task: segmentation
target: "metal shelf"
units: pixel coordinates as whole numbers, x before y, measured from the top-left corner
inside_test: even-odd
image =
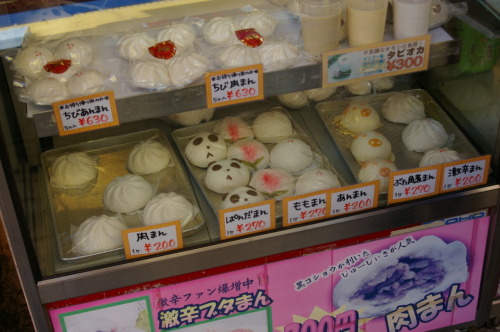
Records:
[[[357,237],[391,229],[404,227],[455,215],[496,206],[499,198],[499,185],[495,185],[436,197],[393,206],[389,206],[365,213],[312,223],[297,227],[282,229],[254,236],[216,243],[206,246],[184,250],[165,255],[87,271],[40,281],[37,285],[42,303],[48,303],[124,287],[160,280],[166,278],[223,266],[337,241]]]
[[[204,108],[206,107],[206,96],[204,83],[170,91],[145,94],[116,100],[120,122],[125,123],[163,116],[169,114]],[[274,96],[291,92],[317,88],[321,86],[322,82],[321,64],[312,64],[264,74],[264,85],[265,97]],[[459,42],[455,40],[431,44],[429,67],[447,64],[452,62],[454,58],[459,52]],[[32,118],[38,137],[47,137],[59,135],[53,115],[52,109],[48,108],[43,112],[35,114]]]

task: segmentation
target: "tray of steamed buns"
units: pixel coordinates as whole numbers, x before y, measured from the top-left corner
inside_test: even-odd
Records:
[[[201,229],[205,222],[201,214],[185,169],[162,131],[158,129],[151,129],[128,134],[102,139],[48,151],[42,154],[42,161],[57,244],[60,257],[63,261],[76,262],[112,254],[123,254],[122,229],[147,226],[180,220],[183,236],[187,237]]]
[[[390,171],[403,170],[440,164],[479,156],[480,154],[443,110],[426,91],[418,89],[392,92],[317,103],[316,108],[354,176],[361,183],[380,179],[380,193],[387,193]]]
[[[340,186],[346,184],[314,142],[283,107],[260,107],[254,105],[252,111],[244,111],[218,120],[176,130],[171,133],[191,172],[216,213],[218,210],[237,207],[274,198],[277,202],[276,216],[280,216],[280,202],[283,197],[302,194]]]

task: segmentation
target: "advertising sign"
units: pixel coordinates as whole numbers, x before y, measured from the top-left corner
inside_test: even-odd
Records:
[[[364,331],[371,332],[427,331],[474,320],[477,307],[489,220],[489,216],[421,230],[342,248],[336,248],[285,260],[278,261],[186,282],[51,310],[50,315],[56,332],[93,331],[107,331],[258,332]]]
[[[428,67],[431,39],[430,35],[401,39],[345,49],[342,49],[323,53],[323,67],[322,72],[323,82],[323,87],[332,86],[340,86],[374,78],[398,75],[414,72],[426,70]]]

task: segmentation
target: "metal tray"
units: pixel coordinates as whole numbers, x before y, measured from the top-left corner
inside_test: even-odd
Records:
[[[102,203],[102,195],[107,184],[115,178],[129,173],[126,166],[128,156],[133,147],[138,143],[145,140],[152,139],[159,141],[171,152],[172,164],[160,173],[142,176],[152,184],[156,194],[173,191],[186,197],[193,205],[198,206],[191,184],[181,161],[168,141],[164,133],[159,129],[152,129],[143,131],[91,141],[48,151],[42,154],[42,165],[51,211],[56,240],[60,258],[67,262],[77,262],[87,259],[94,259],[107,255],[123,255],[123,248],[119,248],[102,252],[86,255],[79,255],[72,251],[72,241],[71,234],[78,226],[90,216],[103,214],[112,215],[117,214],[106,209]],[[50,183],[51,168],[55,160],[60,156],[71,152],[85,152],[96,161],[98,172],[96,180],[83,188],[62,189],[53,187]],[[205,223],[202,215],[199,213],[182,231],[184,237],[190,236],[202,228]],[[130,228],[143,226],[138,213],[128,215],[122,214],[123,219]]]
[[[373,107],[379,114],[382,124],[377,130],[383,134],[390,142],[392,147],[392,151],[395,156],[395,163],[398,170],[405,170],[419,167],[419,163],[424,153],[413,152],[407,149],[401,139],[402,133],[407,124],[400,124],[387,121],[381,114],[381,110],[382,106],[387,99],[398,92],[389,92],[374,95],[355,97],[339,100],[323,102],[316,105],[316,109],[321,117],[331,136],[345,160],[355,179],[360,182],[358,176],[360,166],[350,151],[350,145],[353,139],[351,135],[347,134],[334,124],[334,118],[342,112],[350,103],[355,102],[366,103]],[[451,141],[447,147],[451,149],[456,150],[463,159],[475,157],[480,155],[474,146],[470,143],[466,137],[445,112],[425,90],[417,89],[403,91],[418,98],[424,103],[426,116],[434,119],[440,122],[451,137]]]
[[[267,104],[252,103],[249,109],[241,109],[236,113],[231,113],[231,116],[238,117],[250,125],[257,116],[272,109],[278,109],[288,116],[291,121],[294,132],[292,137],[299,138],[308,144],[312,149],[315,158],[313,163],[315,167],[328,169],[338,176],[342,186],[346,184],[343,178],[328,161],[319,148],[316,143],[295,120],[287,110],[281,107],[271,107]],[[206,169],[197,167],[190,164],[185,155],[184,152],[189,140],[198,134],[205,131],[212,131],[219,121],[212,121],[194,126],[182,128],[173,131],[172,134],[174,140],[180,150],[189,170],[192,174],[216,214],[217,214],[222,200],[223,195],[213,192],[206,187],[204,181]],[[276,218],[282,217],[281,201],[277,199],[276,204]],[[275,144],[273,143],[264,143],[269,152]]]

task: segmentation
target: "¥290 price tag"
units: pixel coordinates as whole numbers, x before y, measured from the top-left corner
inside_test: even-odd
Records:
[[[437,194],[439,193],[439,186],[441,177],[440,166],[432,166],[414,169],[391,172],[389,176],[388,204],[415,199],[421,198]]]
[[[428,67],[431,39],[430,35],[420,36],[378,43],[362,46],[328,52],[323,54],[323,87],[338,86],[363,81],[380,77],[397,75],[426,70]]]
[[[443,164],[442,167],[443,179],[441,188],[441,192],[446,192],[453,191],[485,184],[487,181],[491,156],[487,155],[485,156]]]
[[[206,87],[207,104],[209,108],[214,108],[222,106],[264,99],[263,86],[263,67],[261,63],[255,65],[247,66],[207,73],[205,77]]]
[[[275,201],[273,200],[266,201],[223,210],[219,210],[219,222],[221,238],[222,239],[232,238],[265,231],[270,230],[275,228]]]
[[[373,181],[371,182],[363,183],[345,187],[332,189],[328,192],[331,198],[330,211],[330,215],[335,216],[352,213],[377,207],[378,205],[379,188],[380,184],[379,181]]]
[[[183,247],[183,241],[180,220],[167,223],[143,227],[128,229],[122,231],[122,235],[123,239],[126,258],[130,259],[150,255],[173,250],[180,249]]]
[[[287,197],[283,198],[283,226],[285,227],[320,219],[327,217],[328,213],[327,200],[328,196],[327,191],[322,191],[314,193]]]
[[[119,121],[113,91],[105,92],[57,102],[52,105],[58,129],[61,136],[119,125]]]

